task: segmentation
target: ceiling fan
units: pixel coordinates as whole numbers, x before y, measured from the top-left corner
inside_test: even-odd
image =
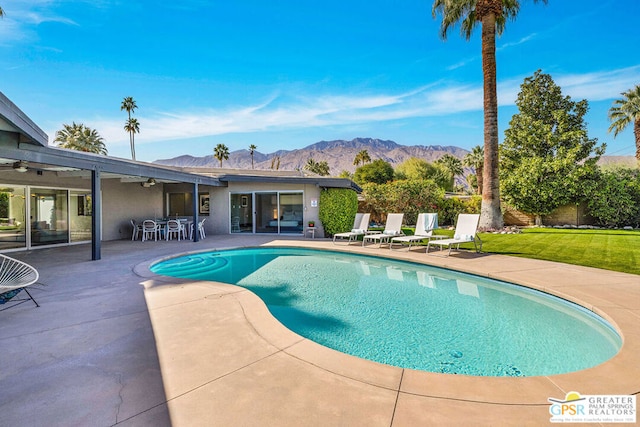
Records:
[[[18,172],[23,173],[28,171],[28,163],[25,161],[17,161],[13,163],[12,167],[14,171]]]
[[[16,161],[9,159],[0,159],[0,172],[12,172],[25,173],[31,171],[37,171],[40,175],[42,170],[39,164],[35,166],[26,161],[22,160]]]

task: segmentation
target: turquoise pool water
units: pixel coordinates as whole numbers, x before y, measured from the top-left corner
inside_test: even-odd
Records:
[[[260,297],[279,321],[294,332],[333,349],[370,360],[401,367],[436,372],[482,376],[526,376],[549,375],[577,371],[600,364],[615,355],[621,347],[621,338],[606,321],[582,307],[534,290],[480,277],[412,263],[326,251],[292,248],[249,248],[187,255],[158,263],[150,267],[154,273],[176,277],[215,281],[233,284],[249,289]]]

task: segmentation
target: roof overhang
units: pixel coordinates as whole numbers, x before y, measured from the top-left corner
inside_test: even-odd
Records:
[[[19,142],[33,144],[46,147],[48,144],[48,135],[41,129],[0,91],[0,130],[14,132],[19,135]]]
[[[225,182],[256,182],[277,183],[300,184],[314,185],[323,188],[346,188],[361,193],[362,189],[355,183],[349,179],[343,178],[332,178],[316,176],[271,176],[259,175],[223,174],[218,176],[218,180]]]
[[[159,181],[181,183],[195,183],[218,187],[226,186],[219,179],[185,172],[144,162],[134,161],[95,154],[49,147],[41,147],[27,143],[19,144],[17,148],[0,144],[0,157],[14,159],[38,164],[51,165],[61,169],[59,174],[82,176],[90,171],[99,171],[103,176],[112,175],[135,177],[153,178]]]

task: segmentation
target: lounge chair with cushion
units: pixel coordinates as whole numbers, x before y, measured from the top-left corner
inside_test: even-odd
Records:
[[[438,240],[431,240],[428,242],[426,251],[428,254],[430,245],[439,245],[441,249],[445,246],[447,246],[449,250],[447,255],[450,255],[452,246],[456,246],[456,250],[459,250],[459,245],[463,243],[468,243],[473,242],[476,252],[480,252],[482,248],[482,242],[480,238],[477,234],[477,230],[480,216],[479,214],[459,214],[453,238]]]
[[[38,281],[39,275],[36,269],[29,265],[23,262],[7,256],[0,254],[0,306],[9,302],[17,303],[2,309],[2,311],[20,304],[27,301],[32,300],[38,308],[39,305],[26,288],[34,284]],[[29,298],[15,298],[23,289]]]
[[[379,247],[381,247],[383,243],[389,243],[391,238],[403,235],[401,228],[404,215],[403,213],[393,213],[388,215],[386,221],[385,228],[382,233],[365,235],[363,238],[362,246],[364,246],[369,242],[378,243]]]
[[[354,241],[360,236],[363,236],[367,234],[369,225],[370,217],[370,213],[357,213],[355,217],[353,226],[351,231],[342,233],[338,233],[333,236],[333,243],[336,244],[336,239],[339,238],[342,240],[348,239],[347,245]]]
[[[406,236],[393,237],[389,245],[389,249],[393,249],[394,242],[402,246],[406,243],[408,243],[408,251],[415,242],[420,242],[426,239],[438,239],[445,238],[445,236],[434,235],[433,230],[438,228],[438,220],[437,213],[420,213],[418,216],[414,235]]]

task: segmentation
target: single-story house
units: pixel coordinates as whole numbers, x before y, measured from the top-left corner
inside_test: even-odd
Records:
[[[318,217],[321,188],[347,188],[359,192],[360,188],[349,179],[310,176],[299,171],[246,171],[215,169],[176,168],[48,146],[48,136],[0,91],[0,251],[6,251],[91,242],[93,259],[100,259],[100,241],[132,238],[132,220],[179,217],[188,218],[195,224],[206,217],[204,225],[206,234],[254,233],[303,234],[309,221],[314,220],[318,228],[316,235],[322,235],[322,227]],[[199,240],[198,233],[193,233],[193,240]]]

